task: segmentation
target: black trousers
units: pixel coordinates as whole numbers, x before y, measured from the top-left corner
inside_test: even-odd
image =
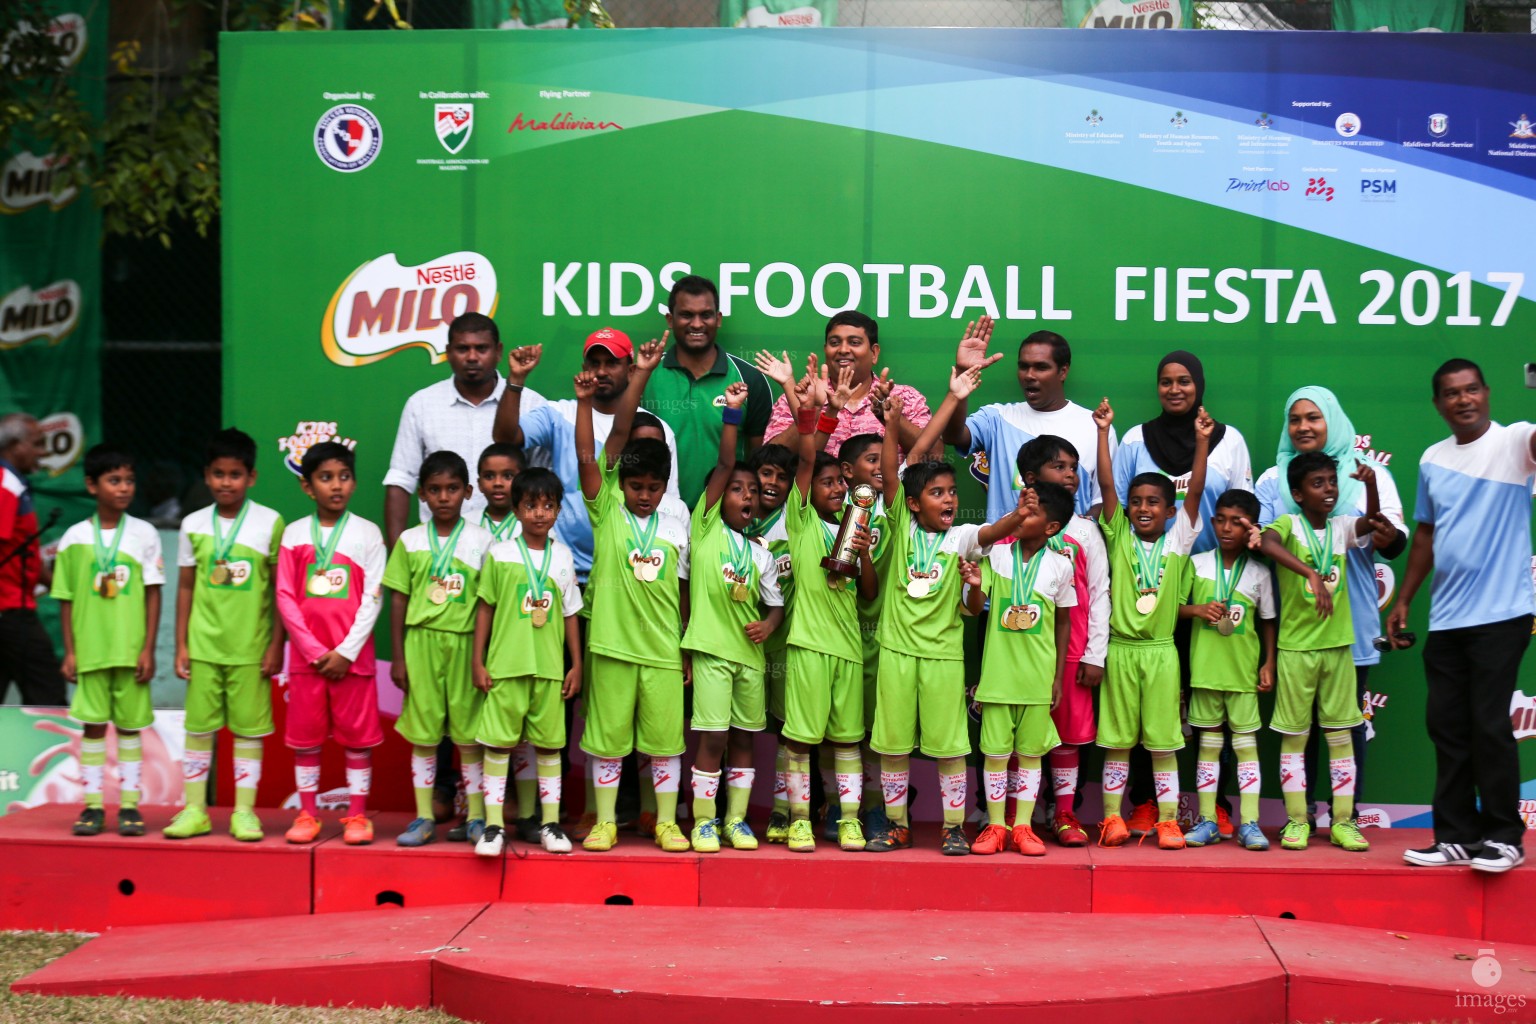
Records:
[[[1526,828],[1518,812],[1520,783],[1519,759],[1509,711],[1520,664],[1531,637],[1532,617],[1528,615],[1505,621],[1459,629],[1430,631],[1423,654],[1427,687],[1426,714],[1428,734],[1436,749],[1436,777],[1432,805],[1434,833],[1437,842],[1469,844],[1492,840],[1520,846]]]
[[[43,706],[67,706],[66,690],[60,664],[46,632],[34,609],[13,609],[0,613],[0,697],[4,696],[11,682],[17,685],[22,705]]]

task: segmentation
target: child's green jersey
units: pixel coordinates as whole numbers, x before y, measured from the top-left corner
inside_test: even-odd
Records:
[[[1191,687],[1228,692],[1252,692],[1256,689],[1257,669],[1263,653],[1258,620],[1274,618],[1276,613],[1273,574],[1263,564],[1247,556],[1241,556],[1231,569],[1225,568],[1219,549],[1193,556],[1184,604],[1203,605],[1219,599],[1227,604],[1231,633],[1226,635],[1215,624],[1198,617],[1192,620],[1190,671]]]
[[[383,578],[384,587],[408,595],[405,624],[409,628],[428,628],[446,632],[471,633],[474,629],[479,578],[486,555],[495,542],[491,532],[460,518],[456,536],[439,537],[434,523],[419,524],[402,533],[390,554]]]
[[[114,529],[97,531],[94,518],[71,526],[60,539],[51,592],[54,600],[71,602],[70,620],[77,672],[136,666],[147,637],[146,587],[163,585],[165,579],[160,534],[147,522],[124,514]]]
[[[780,626],[763,644],[764,652],[783,650],[787,644],[793,611],[795,584],[788,532],[785,520],[787,504],[782,506],[760,519],[755,519],[748,529],[747,535],[763,544],[775,561],[778,588],[783,601],[784,619]]]
[[[1191,549],[1200,532],[1200,523],[1192,523],[1184,510],[1179,510],[1164,535],[1151,543],[1136,537],[1122,505],[1117,504],[1112,515],[1099,517],[1110,562],[1111,586],[1110,637],[1134,641],[1171,640],[1176,627],[1179,607],[1187,591]]]
[[[528,677],[551,680],[564,679],[565,617],[578,614],[584,601],[577,583],[573,556],[568,547],[548,536],[544,550],[529,550],[521,537],[496,543],[485,553],[478,577],[478,598],[494,610],[492,630],[487,646],[485,668],[493,679]]]
[[[183,518],[178,539],[178,567],[196,570],[188,626],[188,651],[192,660],[227,666],[259,664],[271,640],[275,611],[273,584],[285,521],[276,511],[248,499],[234,518],[223,518],[212,504]]]
[[[783,603],[775,560],[766,546],[723,524],[719,499],[709,507],[707,490],[699,501],[692,518],[689,560],[690,618],[682,643],[683,649],[700,652],[761,671],[765,662],[763,647],[748,639],[744,627],[762,617],[761,606],[778,607]]]
[[[688,579],[689,526],[682,520],[661,510],[640,520],[626,510],[617,468],[608,466],[606,456],[598,454],[603,483],[596,497],[586,501],[594,536],[594,558],[589,580],[589,599],[593,607],[588,643],[591,652],[627,662],[661,668],[681,669],[680,581]]]
[[[982,586],[990,604],[987,632],[984,640],[981,676],[974,698],[980,703],[1023,704],[1050,704],[1057,668],[1056,624],[1058,613],[1077,604],[1072,556],[1043,547],[1027,560],[1016,543],[993,547],[982,565]]]
[[[1317,616],[1315,597],[1305,578],[1284,568],[1277,568],[1280,615],[1278,646],[1281,650],[1308,651],[1353,645],[1354,632],[1346,574],[1348,549],[1352,546],[1364,547],[1370,543],[1370,533],[1356,536],[1359,517],[1342,515],[1331,518],[1322,530],[1313,529],[1301,514],[1282,515],[1264,529],[1276,533],[1288,551],[1320,574],[1330,586],[1334,610],[1327,619]]]
[[[796,617],[789,639],[790,645],[831,655],[852,662],[861,662],[863,657],[858,618],[856,580],[829,575],[820,561],[831,553],[840,526],[824,521],[796,484],[791,488],[785,519],[789,534],[792,560],[799,574],[799,583],[795,593]]]
[[[961,560],[976,561],[988,552],[979,544],[979,525],[957,525],[937,534],[921,528],[901,496],[888,508],[891,565],[886,576],[877,637],[880,647],[915,657],[937,660],[963,661],[963,637],[960,628]]]

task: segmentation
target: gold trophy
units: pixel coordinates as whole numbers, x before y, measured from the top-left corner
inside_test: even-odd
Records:
[[[876,501],[875,491],[870,485],[860,483],[852,489],[851,500],[845,512],[835,541],[831,551],[820,563],[829,575],[850,579],[859,576],[858,554],[851,546],[858,526],[862,526],[867,530],[871,521]]]

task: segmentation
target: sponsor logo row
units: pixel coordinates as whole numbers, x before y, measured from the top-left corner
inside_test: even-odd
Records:
[[[1401,184],[1397,178],[1365,177],[1352,181],[1347,188],[1341,179],[1323,174],[1318,174],[1299,179],[1294,183],[1288,179],[1267,177],[1229,176],[1221,190],[1225,194],[1285,194],[1294,192],[1307,200],[1327,203],[1344,194],[1354,194],[1363,199],[1393,201],[1401,192]]]

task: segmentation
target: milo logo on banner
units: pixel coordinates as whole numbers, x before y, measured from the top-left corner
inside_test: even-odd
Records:
[[[19,77],[71,70],[78,63],[86,50],[87,40],[87,22],[79,13],[70,12],[58,15],[39,32],[32,23],[24,20],[17,21],[13,30],[0,46],[0,64],[11,65],[7,70]]]
[[[84,428],[78,416],[71,412],[65,411],[49,415],[40,421],[45,441],[45,454],[40,458],[40,463],[50,476],[56,477],[63,474],[79,459],[84,447]]]
[[[1191,0],[1086,0],[1065,0],[1064,11],[1066,24],[1076,23],[1080,28],[1110,28],[1171,29],[1192,27]]]
[[[22,285],[0,299],[0,349],[16,347],[36,338],[47,338],[50,344],[56,344],[73,331],[77,324],[81,305],[81,291],[77,281],[66,279],[51,283],[35,291],[27,285]]]
[[[496,273],[488,258],[476,252],[459,251],[420,265],[402,266],[392,253],[367,261],[344,280],[328,304],[322,323],[322,348],[329,359],[340,366],[353,367],[368,365],[412,346],[428,350],[434,364],[445,361],[448,323],[465,312],[479,312],[493,317],[498,299]]]
[[[54,154],[36,155],[25,150],[10,158],[0,170],[0,213],[17,213],[45,203],[58,210],[76,198],[79,189],[60,174],[67,165],[67,158],[60,158]]]

